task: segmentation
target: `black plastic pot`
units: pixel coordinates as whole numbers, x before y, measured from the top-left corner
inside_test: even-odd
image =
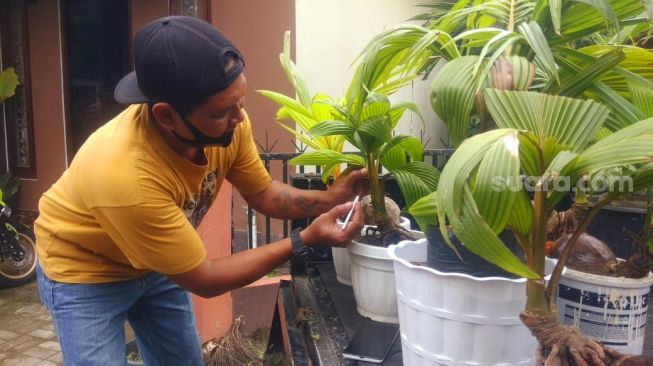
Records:
[[[645,219],[645,214],[632,210],[629,212],[615,208],[603,208],[594,218],[587,229],[587,233],[601,240],[607,244],[618,258],[629,258],[636,250],[636,246],[634,245],[632,236],[637,234],[642,230]]]
[[[428,226],[426,234],[428,242],[427,253],[427,266],[441,272],[451,272],[467,274],[477,277],[495,277],[518,278],[517,276],[505,271],[493,264],[473,253],[463,246],[450,229],[449,232],[449,237],[460,255],[460,259],[456,254],[446,243],[438,227],[434,226]],[[510,231],[506,230],[499,235],[500,238],[512,252],[516,254],[518,258],[523,258],[523,254],[513,235]]]

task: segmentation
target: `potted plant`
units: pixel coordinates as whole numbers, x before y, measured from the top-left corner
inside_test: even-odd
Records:
[[[636,105],[629,86],[635,85],[641,88],[651,88],[653,77],[649,67],[639,68],[653,61],[653,53],[628,41],[640,39],[639,34],[650,30],[645,8],[639,0],[593,2],[541,1],[463,1],[439,2],[429,5],[431,12],[417,18],[426,21],[425,26],[401,25],[391,28],[377,36],[366,51],[384,48],[388,56],[408,51],[399,63],[403,67],[428,74],[431,70],[439,70],[432,80],[431,95],[433,108],[448,128],[450,140],[457,146],[474,134],[495,129],[497,125],[489,113],[483,90],[489,87],[502,90],[533,90],[549,94],[596,100],[607,106],[610,112],[607,120],[591,139],[601,138],[644,118]],[[415,216],[428,207],[417,205],[409,211]],[[579,195],[573,212],[582,206],[584,195]],[[448,62],[441,68],[435,68],[437,62],[443,59]],[[588,211],[582,210],[583,215],[577,215],[579,224]],[[387,62],[389,68],[398,66]],[[418,284],[420,280],[406,280]]]
[[[653,72],[649,66],[653,60],[653,52],[639,46],[647,41],[651,32],[650,11],[641,0],[571,1],[539,1],[525,0],[507,1],[485,0],[475,1],[459,0],[425,5],[430,11],[414,18],[425,22],[422,26],[404,24],[391,28],[377,36],[368,48],[383,47],[388,50],[387,54],[400,53],[410,49],[401,62],[409,68],[429,73],[441,59],[449,61],[437,74],[432,82],[431,95],[434,109],[447,127],[450,140],[456,147],[468,136],[495,128],[487,113],[481,90],[486,87],[513,90],[533,90],[552,94],[600,101],[610,109],[611,114],[598,136],[603,136],[644,118],[644,114],[635,106],[633,86],[640,89],[653,89]],[[562,217],[561,227],[570,230],[582,220],[588,209],[587,198],[581,194]]]
[[[303,76],[290,57],[290,31],[285,31],[283,52],[279,56],[281,64],[289,81],[295,92],[295,97],[290,97],[270,90],[261,90],[260,93],[280,106],[275,117],[280,126],[292,134],[298,140],[308,148],[315,150],[329,150],[341,153],[345,141],[344,136],[339,135],[321,136],[311,134],[310,129],[321,121],[331,119],[332,114],[335,110],[333,98],[324,93],[317,93],[312,96]],[[332,247],[332,255],[338,282],[351,286],[349,257],[346,248]],[[340,166],[336,165],[329,169],[323,164],[322,182],[328,186],[329,177],[336,178],[340,173]],[[289,126],[281,121],[292,120],[296,126]]]
[[[622,192],[611,190],[593,207],[574,233],[545,286],[545,267],[546,223],[551,211],[566,192],[562,187],[577,187],[580,179],[600,179],[616,168],[630,167],[628,178],[632,180],[634,191],[648,186],[653,178],[650,157],[653,152],[653,118],[630,125],[591,145],[592,140],[609,116],[609,109],[599,103],[537,93],[486,89],[484,95],[490,115],[499,128],[471,137],[463,142],[444,168],[437,192],[421,200],[410,210],[425,220],[437,218],[444,240],[448,241],[447,222],[466,248],[507,271],[525,278],[527,295],[524,308],[519,315],[521,320],[531,331],[542,348],[548,351],[548,357],[564,364],[568,362],[596,364],[601,360],[607,364],[619,354],[607,352],[597,343],[574,328],[558,323],[556,311],[556,293],[559,279],[570,250],[595,214]],[[525,264],[508,250],[497,235],[507,227],[512,231],[526,256]],[[398,266],[411,267],[406,259],[401,258],[403,249],[418,244],[405,242],[390,250]],[[534,200],[530,200],[519,174],[526,174],[534,183]],[[397,268],[397,285],[404,280]],[[506,338],[507,345],[516,342],[516,338]],[[421,318],[420,326],[424,327],[425,319]],[[627,140],[629,149],[622,148]],[[502,347],[493,343],[495,349]]]
[[[363,208],[373,229],[364,229],[369,236],[377,238],[379,247],[357,243],[349,247],[349,254],[357,257],[352,259],[352,280],[359,312],[375,320],[397,322],[396,300],[393,288],[388,288],[392,282],[392,263],[386,253],[386,245],[407,238],[415,238],[414,234],[400,225],[398,214],[391,216],[386,209],[384,178],[390,175],[394,176],[408,205],[436,188],[439,172],[433,166],[422,162],[422,145],[417,137],[405,135],[393,135],[393,131],[403,114],[409,109],[420,116],[417,106],[412,102],[391,103],[388,96],[414,78],[417,73],[406,73],[399,69],[382,72],[379,61],[382,57],[387,61],[393,62],[392,57],[388,59],[383,49],[369,52],[361,58],[344,98],[338,100],[331,98],[321,98],[313,102],[324,105],[327,115],[316,116],[304,105],[294,99],[269,92],[263,92],[287,109],[295,111],[297,115],[319,121],[306,131],[313,137],[337,136],[343,138],[359,151],[352,153],[346,153],[322,146],[312,146],[314,150],[306,152],[289,162],[300,165],[320,165],[324,167],[324,177],[343,164],[367,168],[370,188],[369,209]],[[366,264],[367,259],[382,261],[383,265],[379,266]],[[367,280],[367,275],[378,274],[384,279]],[[371,289],[368,287],[381,285],[381,289]],[[298,80],[296,72],[290,80]],[[381,167],[386,169],[388,173],[382,173]],[[296,88],[302,83],[293,82]],[[309,142],[308,138],[302,137],[302,141]],[[361,270],[354,270],[357,265]],[[379,269],[375,272],[371,267]]]
[[[650,271],[653,263],[650,252],[651,244],[653,240],[652,222],[653,212],[653,187],[649,185],[642,190],[622,197],[608,205],[595,217],[602,222],[598,225],[590,225],[586,233],[581,235],[576,246],[569,254],[567,261],[567,270],[561,277],[557,300],[559,321],[564,324],[576,326],[585,334],[624,353],[639,354],[643,351],[648,298],[653,279],[653,275]],[[635,106],[648,118],[653,117],[649,102],[653,97],[653,91],[646,89],[639,90],[630,85]],[[632,226],[637,222],[641,227],[633,229],[629,237],[635,250],[633,254],[627,254],[620,260],[611,249],[624,244],[625,229],[622,224]],[[627,172],[620,169],[609,171],[614,179],[609,176],[603,180],[611,180],[616,184],[629,184],[631,180],[622,180],[632,168],[626,167]],[[559,256],[565,249],[566,242],[572,234],[564,234],[553,244],[551,256]],[[609,246],[604,240],[623,238]],[[607,226],[604,215],[609,215],[611,222]]]

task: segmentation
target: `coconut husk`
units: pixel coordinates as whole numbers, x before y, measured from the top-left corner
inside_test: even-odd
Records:
[[[207,342],[203,345],[204,366],[256,366],[263,365],[263,352],[260,352],[261,346],[257,344],[255,340],[242,334],[240,327],[245,322],[242,315],[235,320],[227,333],[218,340],[214,339]],[[262,349],[266,347],[263,344]]]

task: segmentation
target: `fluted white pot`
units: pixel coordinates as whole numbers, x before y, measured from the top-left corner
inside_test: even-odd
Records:
[[[394,263],[402,346],[403,364],[412,366],[439,365],[532,365],[537,342],[528,329],[520,322],[519,315],[526,303],[526,280],[495,277],[480,278],[458,273],[443,273],[428,267],[412,264],[427,261],[427,239],[415,241],[404,241],[389,247],[388,252]],[[546,271],[550,274],[556,262],[547,258]]]
[[[332,247],[332,254],[333,262],[336,274],[337,281],[342,284],[350,286],[352,285],[351,278],[351,267],[350,262],[349,253],[347,248],[336,247]],[[406,229],[410,229],[410,220],[404,217],[400,217],[400,225]],[[361,235],[364,235],[365,231],[368,227],[373,227],[373,225],[365,225],[362,231],[361,230]]]
[[[394,268],[392,259],[388,256],[388,248],[364,244],[354,240],[348,248],[350,257],[352,286],[356,301],[359,314],[379,322],[398,323],[397,299],[395,289]],[[420,237],[424,237],[423,233],[418,231],[410,231]]]

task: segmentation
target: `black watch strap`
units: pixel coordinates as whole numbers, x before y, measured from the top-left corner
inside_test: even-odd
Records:
[[[301,238],[300,233],[302,230],[301,226],[300,228],[296,228],[291,231],[290,236],[292,247],[292,252],[293,256],[306,256],[309,247],[305,244]]]

